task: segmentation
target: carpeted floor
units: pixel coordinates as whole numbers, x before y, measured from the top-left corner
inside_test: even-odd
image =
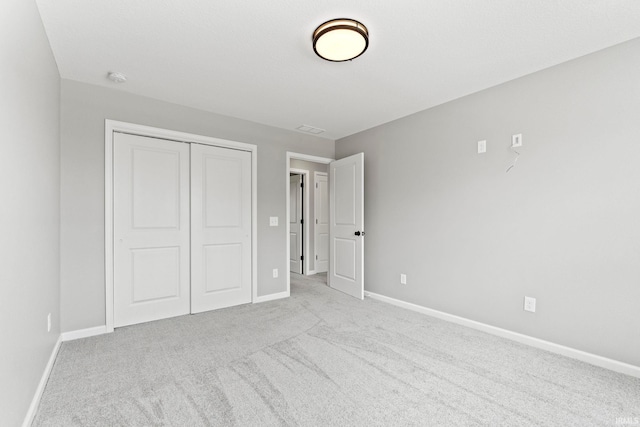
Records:
[[[542,425],[567,426],[614,425],[640,417],[640,380],[373,300],[359,301],[326,287],[320,278],[297,277],[292,282],[292,298],[121,328],[112,334],[63,343],[34,421],[34,426],[215,426],[222,425],[267,426],[276,425],[325,426],[487,425],[522,426]]]

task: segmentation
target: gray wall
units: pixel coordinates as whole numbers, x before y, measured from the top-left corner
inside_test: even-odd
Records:
[[[315,193],[314,180],[314,172],[321,172],[328,173],[328,165],[296,159],[291,159],[290,163],[290,167],[309,171],[307,187],[309,200],[309,236],[305,237],[309,240],[309,270],[315,270],[315,229],[314,212],[315,204],[314,197]]]
[[[287,272],[286,251],[285,202],[286,150],[325,157],[334,157],[334,141],[271,127],[126,93],[121,91],[62,79],[61,108],[61,284],[62,330],[69,331],[105,325],[104,265],[104,120],[110,119],[250,143],[258,146],[258,292],[260,296],[286,291],[286,274],[280,274],[278,279],[272,279],[272,268],[279,268],[282,273]],[[280,225],[276,227],[269,227],[269,216],[278,216]]]
[[[4,2],[0,16],[0,128],[3,136],[0,145],[0,257],[2,265],[0,269],[0,422],[3,426],[21,425],[59,335],[60,302],[59,294],[59,75],[34,1],[9,0]],[[47,332],[47,313],[52,313],[52,332]]]
[[[358,152],[365,152],[366,290],[640,366],[639,322],[640,276],[640,38],[336,141],[337,159]],[[515,157],[509,148],[512,134],[523,133],[522,154],[514,170],[504,173]],[[523,296],[537,297],[537,314],[523,312]],[[486,138],[489,152],[477,155],[476,142]],[[399,273],[408,274],[408,285],[399,285]]]

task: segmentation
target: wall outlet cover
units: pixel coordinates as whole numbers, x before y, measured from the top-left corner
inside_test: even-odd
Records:
[[[536,311],[536,299],[532,297],[529,297],[525,296],[524,301],[524,309],[525,311],[534,312]]]

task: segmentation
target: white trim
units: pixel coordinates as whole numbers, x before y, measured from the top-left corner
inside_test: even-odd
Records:
[[[113,133],[118,132],[190,143],[197,143],[251,152],[252,183],[252,301],[258,298],[257,293],[257,157],[257,145],[199,135],[106,119],[105,124],[105,305],[106,309],[105,326],[107,334],[114,331],[113,311],[114,307],[113,296]]]
[[[257,249],[258,243],[258,222],[257,197],[258,187],[257,182],[258,172],[257,165],[258,161],[257,146],[251,145],[252,149],[251,153],[252,181],[251,189],[252,217],[252,301],[258,300],[258,289],[257,285],[258,281],[258,253]]]
[[[285,206],[286,210],[286,217],[285,221],[286,233],[285,235],[286,239],[286,245],[285,264],[287,267],[285,271],[287,272],[286,277],[286,296],[290,296],[290,275],[288,266],[290,257],[290,249],[289,238],[290,228],[289,224],[290,218],[290,202],[289,187],[290,165],[292,159],[303,160],[323,164],[328,164],[335,160],[333,159],[286,151],[285,184],[285,190],[286,202]]]
[[[583,351],[515,332],[447,313],[399,300],[389,297],[371,292],[365,291],[365,296],[400,307],[464,326],[518,342],[527,345],[578,360],[600,367],[635,377],[640,378],[640,367]]]
[[[331,162],[335,161],[335,159],[331,158],[322,157],[293,152],[286,152],[288,160],[294,159],[306,161],[315,163],[324,164],[328,164]]]
[[[106,325],[78,330],[71,331],[62,333],[61,336],[62,341],[65,342],[74,340],[84,338],[100,335],[108,333]]]
[[[113,311],[114,307],[113,292],[113,281],[114,283],[113,271],[114,267],[113,262],[114,255],[113,250],[113,134],[118,122],[113,122],[107,119],[105,122],[105,311],[105,323],[108,333],[114,332],[114,324]]]
[[[314,213],[312,221],[313,225],[317,224],[318,212],[318,192],[316,191],[318,182],[318,176],[326,176],[328,184],[328,173],[326,172],[314,171],[314,181],[313,185],[314,195]],[[316,255],[316,262],[317,260],[318,246],[318,242],[317,227],[314,226],[314,255]],[[314,267],[317,269],[316,263],[314,261]],[[317,274],[315,269],[313,274]],[[326,272],[328,273],[328,268]]]
[[[303,204],[303,250],[304,262],[303,275],[309,275],[309,184],[310,186],[309,170],[293,168],[290,168],[290,173],[300,174],[303,175],[303,186],[302,190]],[[290,191],[289,187],[287,191]]]
[[[52,350],[51,354],[35,392],[32,400],[22,425],[24,427],[29,427],[33,422],[35,416],[43,393],[61,345],[62,341],[61,336],[59,336]]]
[[[252,302],[256,303],[261,303],[280,299],[287,298],[290,296],[290,292],[282,292],[278,293],[270,294],[258,297]]]

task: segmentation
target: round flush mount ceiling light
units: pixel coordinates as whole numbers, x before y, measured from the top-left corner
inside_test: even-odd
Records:
[[[122,83],[126,82],[127,78],[124,74],[117,72],[109,72],[107,76],[110,80],[116,83]]]
[[[336,62],[349,61],[363,54],[367,50],[369,39],[368,29],[361,23],[355,20],[349,19],[333,19],[322,24],[313,32],[313,47],[316,54],[326,60]]]

